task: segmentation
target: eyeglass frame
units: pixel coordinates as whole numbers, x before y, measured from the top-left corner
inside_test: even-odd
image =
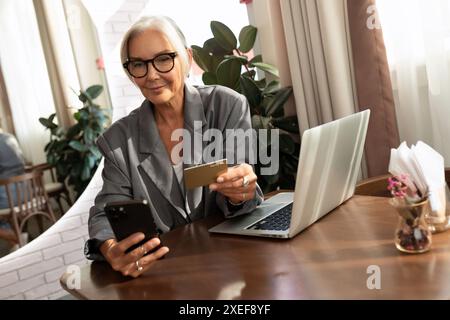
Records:
[[[139,59],[136,59],[130,60],[129,57],[125,63],[123,63],[123,66],[132,77],[137,78],[142,78],[147,76],[149,68],[147,64],[151,63],[153,67],[157,72],[162,73],[167,73],[173,70],[173,69],[175,65],[175,61],[174,63],[175,57],[179,54],[176,52],[170,52],[168,53],[162,53],[156,56],[152,59],[143,60]],[[146,72],[143,76],[137,77],[131,74],[131,73],[128,68],[130,62],[136,62],[134,61],[139,61],[145,63],[146,67]],[[161,71],[156,67],[154,61],[159,57],[164,55],[167,55],[171,57],[173,65],[172,66],[168,71]]]

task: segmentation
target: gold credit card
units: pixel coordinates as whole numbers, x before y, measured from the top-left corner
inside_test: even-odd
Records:
[[[217,177],[221,174],[227,172],[228,167],[226,159],[222,159],[217,161],[199,165],[192,167],[184,169],[184,175],[185,185],[187,189],[192,189],[200,186],[204,186],[216,182]]]

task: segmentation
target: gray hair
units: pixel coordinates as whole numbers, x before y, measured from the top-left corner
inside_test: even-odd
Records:
[[[159,31],[164,34],[164,35],[173,46],[177,52],[181,60],[182,70],[184,75],[187,76],[189,72],[189,59],[187,51],[188,46],[185,37],[180,29],[177,25],[171,18],[164,16],[143,16],[136,22],[135,22],[125,34],[122,41],[120,52],[122,66],[126,62],[129,57],[128,54],[128,45],[130,40],[137,35],[145,31],[150,29]],[[132,77],[126,72],[128,77],[133,81]]]

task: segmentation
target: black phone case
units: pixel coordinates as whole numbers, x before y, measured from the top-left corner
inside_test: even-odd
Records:
[[[106,203],[104,209],[108,220],[118,241],[122,240],[137,232],[141,232],[144,233],[145,237],[140,243],[134,245],[127,249],[126,253],[130,252],[155,237],[159,237],[159,233],[156,225],[153,219],[150,208],[145,200],[130,200],[128,201],[112,202]],[[147,254],[154,252],[161,247],[161,244],[149,252]]]

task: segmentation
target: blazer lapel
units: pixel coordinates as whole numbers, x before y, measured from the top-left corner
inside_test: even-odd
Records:
[[[202,155],[206,142],[203,141],[203,133],[207,123],[205,117],[205,112],[201,97],[197,89],[185,83],[185,88],[184,92],[185,96],[184,103],[184,126],[189,139],[183,139],[183,169],[191,167],[197,164],[203,163]],[[203,188],[201,187],[189,190],[185,190],[188,204],[191,210],[204,211],[199,205],[203,197]],[[196,216],[198,215],[194,212],[191,212]]]
[[[187,219],[185,208],[185,202],[178,181],[171,165],[171,162],[164,145],[161,141],[154,117],[151,103],[146,101],[141,108],[139,112],[139,151],[143,159],[139,165],[157,187],[166,200],[174,207],[185,220]]]

